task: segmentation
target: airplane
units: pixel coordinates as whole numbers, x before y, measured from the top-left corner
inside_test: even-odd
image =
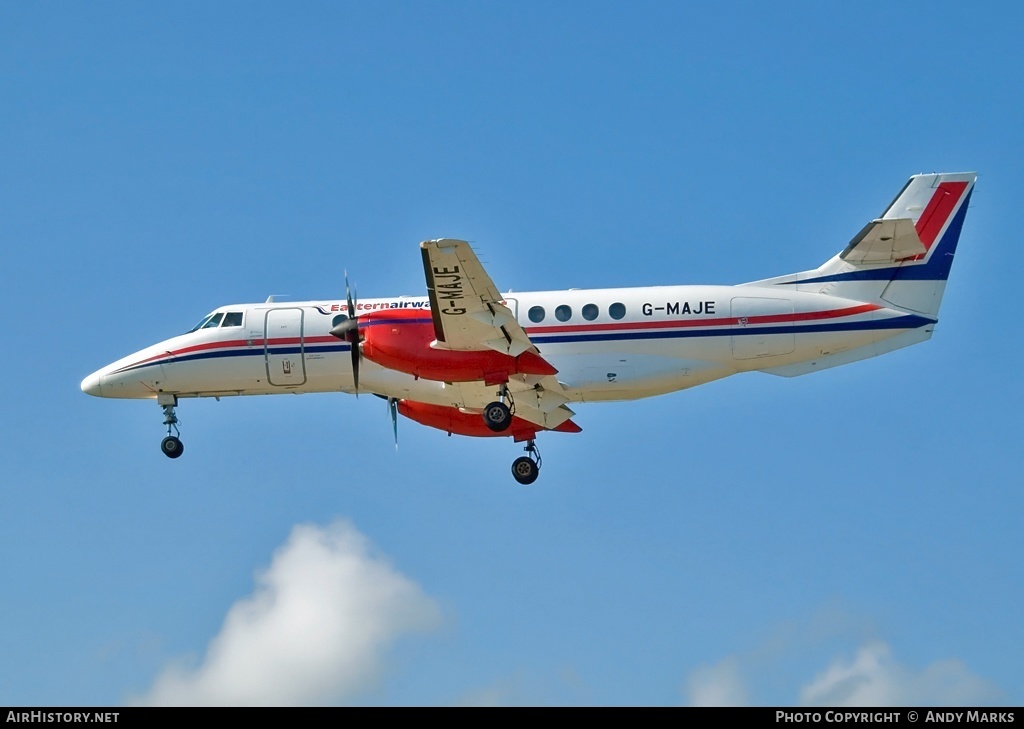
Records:
[[[420,243],[428,295],[358,300],[346,284],[346,300],[256,303],[223,306],[208,314],[191,330],[124,357],[89,375],[80,383],[84,393],[105,398],[154,399],[162,409],[167,433],[160,450],[172,459],[184,453],[175,409],[184,398],[321,392],[372,393],[387,400],[397,445],[397,415],[455,435],[512,437],[526,452],[512,463],[512,475],[521,485],[535,482],[542,462],[535,438],[542,432],[580,433],[569,404],[633,400],[681,390],[751,370],[793,377],[865,359],[930,339],[976,178],[970,173],[914,174],[880,216],[868,222],[843,250],[816,269],[732,286],[662,286],[501,294],[467,241],[443,238]]]

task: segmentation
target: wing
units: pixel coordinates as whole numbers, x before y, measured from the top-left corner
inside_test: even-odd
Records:
[[[511,356],[517,356],[526,351],[539,352],[503,301],[502,296],[467,242],[453,239],[440,239],[421,243],[424,267],[434,326],[437,346],[447,349],[465,351],[492,349]]]
[[[491,349],[514,357],[528,351],[541,356],[540,352],[517,321],[475,253],[465,240],[440,239],[420,243],[435,332],[435,346],[457,351],[475,351]],[[562,386],[554,376],[514,375],[507,384],[516,406],[516,415],[544,428],[556,428],[575,414],[564,404],[569,401]],[[486,386],[483,382],[445,384],[460,407],[481,410],[495,398],[494,388]]]

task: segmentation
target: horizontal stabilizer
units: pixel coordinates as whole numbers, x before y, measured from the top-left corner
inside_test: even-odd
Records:
[[[924,254],[927,250],[916,230],[913,220],[906,218],[898,219],[876,219],[867,224],[851,241],[847,247],[839,256],[850,264],[886,264]]]

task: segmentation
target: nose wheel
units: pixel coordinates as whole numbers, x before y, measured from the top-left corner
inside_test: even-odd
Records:
[[[163,424],[167,426],[167,435],[161,442],[161,451],[169,458],[176,459],[182,455],[184,447],[179,437],[180,433],[178,426],[179,420],[176,415],[175,408],[177,404],[177,396],[171,395],[159,394],[158,401],[163,410],[164,418]]]
[[[511,468],[513,476],[517,482],[523,485],[529,485],[536,481],[539,475],[539,472],[542,461],[539,450],[536,445],[534,440],[530,439],[524,449],[528,455],[517,458],[513,463]]]

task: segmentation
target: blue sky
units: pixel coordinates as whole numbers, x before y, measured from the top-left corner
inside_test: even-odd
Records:
[[[1011,328],[1021,269],[1013,225],[1023,192],[1021,8],[1011,3],[712,4],[650,3],[176,3],[167,7],[49,2],[0,4],[0,234],[7,305],[0,532],[0,704],[115,704],[142,702],[425,704],[1024,703],[1021,552],[1020,343]],[[838,251],[917,171],[980,171],[934,339],[887,356],[792,380],[751,373],[649,401],[578,407],[582,435],[545,435],[543,477],[527,489],[510,479],[511,442],[450,437],[403,420],[397,454],[380,400],[333,395],[185,402],[179,410],[188,453],[176,462],[160,456],[161,416],[155,403],[95,400],[80,393],[79,380],[104,364],[188,328],[213,307],[285,293],[296,299],[341,297],[346,268],[363,297],[424,293],[418,241],[443,236],[472,240],[499,288],[520,290],[747,281],[814,267]]]

